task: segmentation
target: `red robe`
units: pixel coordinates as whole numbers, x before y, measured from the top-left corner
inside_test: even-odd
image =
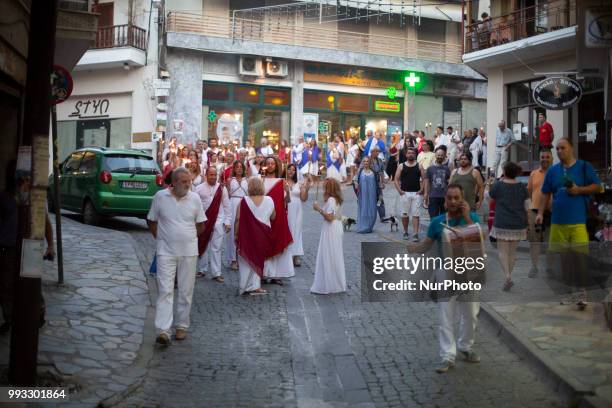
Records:
[[[273,200],[276,214],[274,219],[271,223],[272,231],[272,235],[274,239],[274,245],[270,252],[267,254],[266,258],[272,257],[281,253],[293,242],[293,239],[289,228],[288,221],[287,210],[285,206],[284,192],[284,186],[283,179],[279,179],[267,194]]]
[[[205,213],[207,219],[205,223],[204,231],[198,237],[198,253],[200,257],[205,251],[207,247],[211,237],[214,230],[219,211],[222,198],[222,192],[224,187],[220,184],[212,201]]]
[[[238,255],[245,259],[253,270],[257,273],[260,278],[263,277],[263,271],[266,254],[270,252],[274,244],[271,227],[259,221],[252,213],[244,197],[240,203],[240,215],[238,227],[238,234],[236,246]]]

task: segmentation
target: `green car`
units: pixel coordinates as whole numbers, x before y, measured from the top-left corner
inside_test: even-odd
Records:
[[[80,149],[70,154],[60,166],[59,184],[61,208],[77,212],[82,214],[84,223],[93,225],[98,224],[102,216],[130,216],[145,217],[149,209],[155,193],[163,188],[162,176],[156,161],[144,151],[89,147]],[[49,210],[53,212],[53,174],[49,179],[48,198]]]

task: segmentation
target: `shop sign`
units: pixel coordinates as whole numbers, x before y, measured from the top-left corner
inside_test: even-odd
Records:
[[[568,77],[550,77],[539,83],[533,90],[533,100],[541,107],[550,110],[562,110],[570,108],[580,100],[582,95],[582,88],[578,82]]]
[[[319,133],[323,134],[327,134],[329,131],[329,123],[326,121],[321,121],[319,124]]]
[[[79,100],[75,102],[73,112],[68,116],[79,118],[108,118],[109,116],[108,112],[110,105],[110,100],[106,98],[97,98],[93,99]]]
[[[59,121],[79,120],[88,119],[102,119],[123,118],[131,116],[131,95],[127,94],[117,94],[115,95],[73,96],[63,103],[57,105],[57,116]]]
[[[612,47],[612,12],[609,7],[603,6],[605,7],[593,7],[586,10],[585,15],[585,42],[587,47],[592,48],[605,48]]]
[[[402,80],[397,72],[362,68],[336,65],[330,65],[314,63],[306,63],[304,71],[304,81],[328,83],[365,87],[382,88],[386,88],[393,87],[397,89],[402,87]]]
[[[155,83],[153,84],[155,89],[169,89],[171,88],[171,84],[169,79],[163,79],[156,78],[153,82]]]
[[[375,111],[384,112],[400,112],[401,108],[401,106],[399,102],[394,102],[380,101],[376,100],[375,103],[374,109]]]

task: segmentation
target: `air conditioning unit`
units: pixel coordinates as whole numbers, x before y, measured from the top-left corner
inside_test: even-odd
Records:
[[[266,75],[273,77],[288,77],[288,64],[286,61],[272,60],[270,61],[266,61]]]
[[[247,56],[240,56],[239,75],[250,76],[263,76],[263,71],[262,62],[260,58],[253,57]]]

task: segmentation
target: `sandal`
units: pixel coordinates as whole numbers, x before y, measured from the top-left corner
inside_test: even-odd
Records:
[[[265,290],[260,288],[260,289],[255,290],[248,293],[250,297],[251,296],[257,296],[266,295],[269,293]]]
[[[203,272],[197,272],[196,274],[196,278],[201,278],[205,277],[205,273]]]
[[[224,278],[221,276],[217,276],[212,279],[219,283],[224,283]]]
[[[272,284],[276,284],[280,286],[283,286],[284,284],[282,280],[283,279],[272,279],[271,282]]]
[[[230,265],[230,269],[233,270],[237,270],[239,269],[237,263],[233,261]]]

